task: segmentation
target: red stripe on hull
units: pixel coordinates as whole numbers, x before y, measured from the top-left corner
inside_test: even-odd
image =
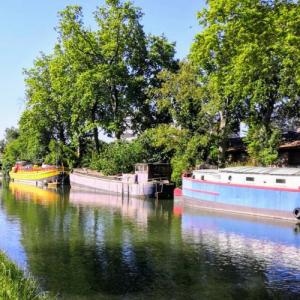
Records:
[[[206,194],[218,196],[221,194],[217,192],[215,192],[200,190],[192,189],[188,188],[185,187],[184,189],[189,191],[194,192]]]
[[[230,183],[214,182],[216,181],[200,180],[194,179],[187,177],[183,177],[183,180],[208,184],[220,185],[225,186],[239,187],[246,188],[258,189],[267,190],[280,191],[291,192],[295,192],[300,193],[300,187],[297,189],[288,188],[272,187],[261,186],[253,185],[242,184]]]

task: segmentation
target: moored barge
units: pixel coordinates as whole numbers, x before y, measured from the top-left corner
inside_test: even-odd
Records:
[[[19,182],[33,185],[38,186],[45,186],[49,184],[53,184],[60,185],[64,183],[68,177],[68,173],[63,166],[59,166],[47,165],[37,166],[30,164],[26,162],[17,162],[10,172],[9,175],[10,180],[14,182]]]
[[[127,197],[139,197],[168,199],[173,197],[174,184],[170,182],[171,172],[170,165],[165,163],[143,163],[135,165],[135,174],[123,174],[119,176],[103,176],[96,172],[90,170],[76,169],[70,174],[70,180],[71,186],[75,185],[88,187],[102,191],[105,191],[114,194],[120,194]]]
[[[217,170],[211,169],[202,169],[193,171],[192,176],[184,176],[182,179],[182,194],[184,201],[188,204],[206,208],[238,213],[267,217],[295,220],[295,218],[300,219],[300,168],[273,168],[251,167],[232,167]]]

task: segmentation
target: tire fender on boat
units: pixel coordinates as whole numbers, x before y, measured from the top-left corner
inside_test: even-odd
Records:
[[[295,208],[293,212],[294,216],[299,220],[300,220],[300,208]]]

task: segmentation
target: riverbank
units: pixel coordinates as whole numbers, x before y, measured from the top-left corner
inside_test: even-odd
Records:
[[[33,279],[25,277],[23,272],[2,253],[0,251],[0,299],[5,299],[9,300],[22,299],[31,300],[29,299],[42,300],[50,299],[51,298],[42,293],[36,282]]]

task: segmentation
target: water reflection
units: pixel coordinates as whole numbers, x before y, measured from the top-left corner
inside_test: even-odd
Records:
[[[275,289],[287,288],[296,294],[300,294],[300,238],[292,224],[257,219],[233,218],[228,216],[212,214],[199,214],[187,207],[181,221],[186,243],[197,244],[205,241],[205,246],[215,253],[218,253],[218,257],[225,259],[224,264],[229,256],[231,258],[230,263],[238,267],[243,266],[248,266],[258,270],[262,269],[266,277],[265,282],[268,287]]]
[[[32,201],[36,203],[41,203],[39,204],[47,205],[52,202],[55,201],[59,200],[59,194],[54,190],[45,189],[25,184],[10,182],[9,184],[9,188],[12,194],[14,195],[15,199],[23,201],[24,200]]]
[[[0,247],[16,254],[23,253],[27,255],[20,255],[23,265],[40,280],[44,288],[58,294],[64,299],[198,299],[249,299],[298,298],[300,279],[300,235],[295,234],[293,225],[214,214],[185,207],[171,201],[153,201],[133,199],[123,199],[118,196],[103,194],[88,190],[78,189],[55,191],[28,189],[23,186],[14,185],[3,189],[0,216],[0,223],[5,230],[0,230]],[[18,242],[9,246],[6,232],[10,232]]]
[[[152,208],[154,207],[152,201],[134,198],[123,197],[119,195],[105,193],[101,194],[94,190],[75,187],[70,190],[69,200],[72,205],[79,207],[86,207],[99,208],[106,209],[112,211],[118,210],[121,215],[126,218],[133,219],[135,223],[139,224],[142,226],[147,226],[147,221]]]

